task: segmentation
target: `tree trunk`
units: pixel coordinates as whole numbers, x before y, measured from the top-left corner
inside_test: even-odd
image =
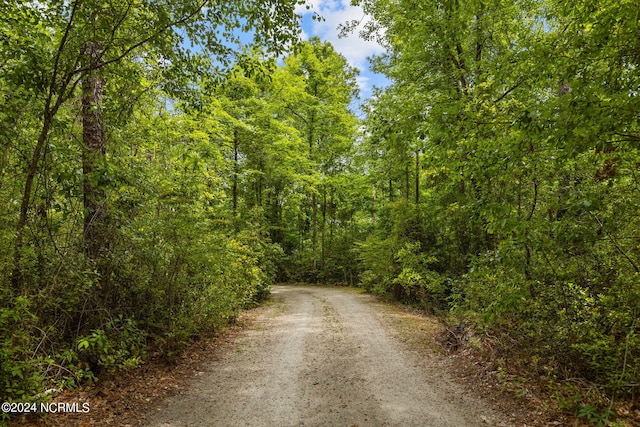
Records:
[[[257,183],[257,198],[257,206],[261,208],[263,207],[263,173],[258,174]],[[259,171],[264,172],[264,165],[262,161],[261,161],[259,167],[260,165],[260,167]]]
[[[16,229],[16,235],[14,247],[14,262],[11,280],[14,290],[20,293],[24,293],[24,277],[21,264],[25,230],[27,223],[34,181],[55,116],[63,103],[71,97],[78,81],[72,82],[75,72],[70,72],[60,79],[60,57],[67,43],[70,30],[73,24],[79,2],[75,2],[67,23],[65,31],[53,60],[52,76],[48,88],[48,92],[42,114],[43,120],[42,125],[35,148],[30,159],[25,180],[25,185],[22,197],[20,211]]]
[[[410,199],[410,174],[409,170],[410,166],[409,167],[409,162],[408,160],[405,166],[405,199],[408,203]]]
[[[84,245],[87,256],[96,261],[107,246],[108,235],[106,225],[106,192],[101,183],[101,175],[104,169],[106,150],[106,143],[102,112],[100,106],[104,90],[104,82],[95,71],[89,71],[82,81],[82,96],[83,178],[84,206]],[[98,55],[98,47],[94,42],[87,46],[86,53],[91,60]]]
[[[27,223],[33,185],[35,177],[37,173],[39,164],[53,120],[53,115],[48,110],[48,104],[45,108],[43,124],[35,149],[28,168],[17,227],[14,248],[13,270],[11,278],[13,289],[21,294],[24,290],[24,278],[21,263],[24,240],[24,231]]]
[[[313,266],[313,270],[316,271],[317,269],[317,254],[316,256],[317,250],[317,197],[315,193],[313,193],[312,198],[312,250]]]
[[[376,202],[377,200],[376,187],[374,183],[372,190],[372,222],[375,227],[376,221]]]
[[[232,212],[234,223],[236,222],[237,214],[237,198],[238,176],[239,171],[238,164],[238,133],[237,129],[234,130],[233,149],[233,157],[234,161],[233,168],[232,191]]]
[[[326,189],[324,186],[323,189],[322,214],[321,233],[321,265],[324,269],[325,261],[325,248],[326,244],[325,235],[326,220],[327,214],[327,200]]]
[[[314,273],[317,269],[317,198],[315,190],[312,195],[312,259]],[[314,156],[315,120],[315,110],[312,110],[308,123],[309,123],[308,137],[309,155],[309,159],[313,162]],[[314,87],[314,96],[316,91]]]
[[[419,157],[420,151],[416,149],[415,156],[415,201],[416,207],[419,203],[419,193],[420,173],[420,164]]]
[[[333,246],[334,227],[336,207],[334,199],[334,191],[332,187],[331,194],[329,204],[329,213],[330,219],[329,230],[330,228],[329,237],[328,250],[330,254],[331,253]]]

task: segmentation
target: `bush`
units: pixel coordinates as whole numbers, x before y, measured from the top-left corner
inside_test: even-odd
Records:
[[[79,338],[76,345],[80,360],[92,369],[99,368],[111,372],[118,370],[125,370],[137,367],[146,357],[146,333],[137,327],[135,321],[121,316],[110,320],[106,323],[103,329],[96,329],[87,336]]]
[[[25,297],[17,297],[11,307],[5,308],[0,308],[0,338],[2,342],[0,349],[0,400],[25,400],[42,389],[45,379],[40,364],[41,360],[33,357],[33,353],[37,346],[37,335],[33,333],[37,327],[37,318],[30,310],[30,300]]]

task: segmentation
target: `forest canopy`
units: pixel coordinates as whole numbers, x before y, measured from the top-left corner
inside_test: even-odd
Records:
[[[253,2],[52,0],[0,2],[0,296],[0,398],[28,399],[50,385],[69,387],[96,380],[98,373],[138,367],[150,346],[170,357],[193,335],[223,326],[241,310],[263,299],[274,281],[348,284],[425,308],[451,321],[469,322],[506,354],[529,353],[529,370],[556,383],[577,376],[610,396],[636,396],[640,374],[640,300],[639,171],[640,9],[636,1],[357,0],[371,21],[343,23],[342,28],[383,44],[387,53],[371,59],[372,67],[391,82],[362,103],[364,116],[355,113],[359,71],[329,43],[315,37],[302,41],[296,9],[305,1],[262,0]]]

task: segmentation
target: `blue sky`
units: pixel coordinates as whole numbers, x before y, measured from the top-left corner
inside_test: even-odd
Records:
[[[303,16],[302,24],[303,38],[307,39],[313,36],[317,36],[322,40],[331,42],[339,53],[345,56],[350,65],[357,67],[361,72],[358,82],[361,92],[361,101],[371,96],[373,86],[383,87],[387,82],[384,77],[370,71],[367,58],[372,55],[383,53],[384,49],[374,41],[368,41],[359,37],[357,30],[345,38],[339,38],[338,26],[346,21],[359,20],[366,22],[367,18],[360,7],[350,5],[349,0],[309,0],[307,4],[312,8],[308,11],[305,6],[298,6],[297,13]],[[315,13],[323,17],[324,21],[314,21],[311,17]]]

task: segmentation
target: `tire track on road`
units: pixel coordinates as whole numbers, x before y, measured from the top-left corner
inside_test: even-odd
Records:
[[[435,363],[427,363],[406,348],[394,337],[373,298],[348,289],[313,286],[275,286],[272,293],[272,304],[257,321],[255,326],[244,332],[235,343],[237,351],[227,351],[222,359],[211,363],[210,368],[196,379],[186,392],[161,402],[147,424],[154,427],[203,426],[413,426],[454,427],[498,425],[505,426],[504,417],[490,409],[486,403],[467,395],[463,387],[458,385]]]

